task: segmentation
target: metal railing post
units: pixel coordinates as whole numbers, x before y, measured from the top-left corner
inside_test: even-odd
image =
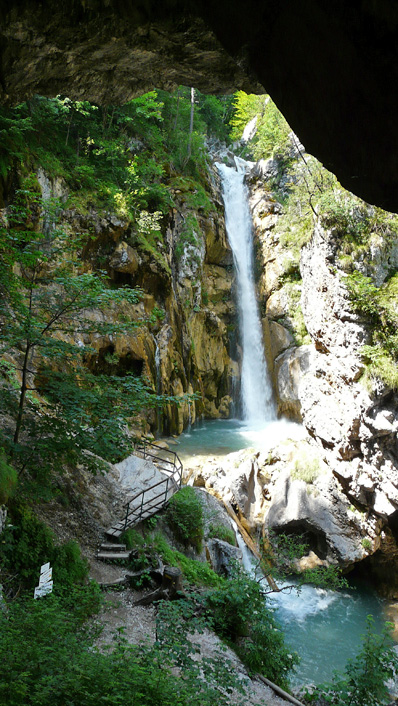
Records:
[[[142,516],[143,506],[145,491],[143,491],[142,496],[140,511],[139,518],[140,520]]]
[[[128,502],[127,505],[126,514],[124,522],[124,526],[123,531],[125,531],[127,526],[129,511],[130,506],[130,502]]]

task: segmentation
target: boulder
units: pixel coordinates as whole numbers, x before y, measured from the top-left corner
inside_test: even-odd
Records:
[[[286,471],[280,475],[273,488],[270,507],[266,519],[266,524],[268,528],[278,532],[284,531],[288,533],[292,531],[298,534],[303,533],[311,548],[320,559],[346,566],[350,565],[362,558],[363,552],[358,534],[353,528],[348,512],[348,501],[338,488],[338,484],[329,475],[318,480],[315,484],[310,486],[303,480],[292,480],[290,473]]]
[[[269,321],[269,326],[271,349],[271,354],[274,361],[281,353],[294,344],[294,339],[290,331],[283,326],[275,322]]]
[[[300,388],[307,373],[309,372],[313,350],[311,346],[303,346],[288,350],[277,358],[275,362],[275,374],[277,385],[278,409],[280,413],[296,420],[301,421],[301,399]]]
[[[109,261],[109,265],[112,270],[123,273],[135,274],[139,265],[139,259],[136,251],[124,241],[123,241],[118,244]]]
[[[219,539],[213,538],[206,541],[206,556],[212,568],[217,574],[228,577],[230,574],[234,562],[242,562],[242,552],[239,548]]]

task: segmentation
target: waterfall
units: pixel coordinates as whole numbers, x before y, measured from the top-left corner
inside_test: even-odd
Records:
[[[261,320],[257,303],[253,267],[253,249],[252,222],[248,199],[248,192],[244,180],[244,169],[240,166],[238,171],[223,164],[217,164],[222,183],[227,235],[233,254],[237,280],[239,323],[242,352],[241,387],[241,396],[244,421],[250,426],[259,427],[276,419],[276,412],[273,399],[272,388],[265,360]]]

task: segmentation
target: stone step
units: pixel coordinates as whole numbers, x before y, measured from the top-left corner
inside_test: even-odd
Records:
[[[118,552],[104,551],[100,551],[97,555],[97,559],[108,561],[113,561],[128,560],[130,556],[131,552],[129,551]]]
[[[126,545],[121,543],[117,543],[105,542],[100,545],[100,551],[109,552],[125,552],[126,550]]]

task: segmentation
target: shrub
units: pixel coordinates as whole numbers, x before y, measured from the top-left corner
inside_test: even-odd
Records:
[[[230,528],[224,525],[217,524],[219,525],[210,524],[208,536],[211,538],[217,538],[230,544],[233,546],[236,546],[236,539],[234,531]]]
[[[62,592],[64,588],[69,590],[73,584],[82,584],[86,581],[88,573],[88,564],[81,554],[79,545],[72,540],[62,545],[55,545],[54,536],[51,530],[40,520],[33,513],[31,509],[25,506],[20,506],[17,508],[13,508],[12,517],[13,524],[9,524],[1,535],[0,567],[12,574],[20,584],[23,589],[30,591],[38,584],[41,565],[50,561],[53,568],[54,590]]]
[[[282,686],[287,686],[289,673],[299,661],[295,653],[290,653],[285,645],[283,634],[278,628],[272,613],[267,608],[265,602],[265,596],[259,583],[247,575],[241,568],[237,566],[231,578],[223,582],[219,589],[211,591],[206,598],[206,603],[211,612],[214,630],[230,644],[250,671],[261,673]]]
[[[364,549],[368,552],[370,552],[372,549],[372,543],[368,538],[364,538],[361,540],[361,544]]]
[[[373,618],[369,616],[362,649],[356,657],[348,662],[344,675],[336,674],[332,684],[325,684],[318,687],[312,693],[305,696],[308,703],[325,704],[333,704],[337,706],[381,706],[390,702],[388,693],[387,680],[395,676],[398,669],[398,658],[395,652],[391,635],[391,625],[387,623],[382,635],[377,635],[372,632]]]
[[[153,646],[129,645],[120,633],[110,649],[101,651],[94,645],[100,631],[94,620],[86,625],[82,622],[79,610],[81,606],[80,591],[70,593],[71,601],[53,595],[37,600],[16,600],[10,603],[7,611],[0,611],[0,653],[2,657],[2,667],[0,675],[0,703],[9,706],[52,706],[56,704],[73,704],[81,706],[134,704],[140,706],[211,706],[215,703],[226,706],[230,703],[231,688],[239,687],[239,679],[234,678],[232,665],[219,655],[200,664],[190,654],[195,650],[187,637],[195,620],[194,609],[178,609],[179,601],[166,604],[164,612],[159,611],[159,618],[162,622],[157,632],[157,643]],[[173,665],[183,666],[183,675],[172,674]]]
[[[294,464],[293,468],[291,472],[291,478],[294,480],[303,480],[306,484],[311,484],[315,481],[319,474],[320,468],[319,459],[315,458],[312,459],[304,457],[296,460]]]
[[[199,552],[201,548],[204,531],[203,526],[203,512],[201,503],[192,487],[186,486],[178,491],[170,500],[166,513],[166,518],[176,537],[179,540],[185,545],[192,545]]]
[[[16,470],[8,463],[4,450],[0,448],[0,504],[6,503],[13,495],[16,489],[18,478]]]
[[[37,584],[40,572],[40,566],[51,559],[54,549],[54,536],[47,526],[34,515],[30,508],[22,506],[13,510],[12,518],[13,524],[7,526],[2,535],[2,544],[0,558],[0,563],[2,567],[19,576],[24,588],[31,589]]]
[[[172,549],[162,535],[156,534],[154,542],[155,547],[165,563],[171,566],[179,567],[188,583],[198,586],[204,586],[215,587],[221,585],[224,579],[214,572],[207,563],[203,563],[189,558],[177,551]]]
[[[56,586],[63,587],[71,586],[73,584],[83,584],[88,575],[88,562],[81,554],[80,548],[76,541],[71,540],[62,545],[54,547],[52,554],[53,574],[54,581]]]

